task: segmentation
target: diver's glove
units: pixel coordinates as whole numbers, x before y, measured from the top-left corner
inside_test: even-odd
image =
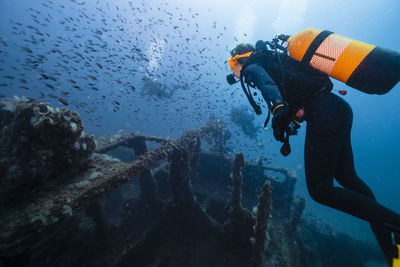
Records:
[[[275,107],[274,111],[273,112],[272,126],[273,130],[273,134],[276,140],[283,142],[285,141],[285,131],[287,128],[290,122],[289,113],[288,109],[286,105],[282,104],[282,105]]]

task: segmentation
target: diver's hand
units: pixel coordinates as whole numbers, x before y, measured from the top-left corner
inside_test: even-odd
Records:
[[[272,121],[273,134],[276,140],[283,142],[285,141],[285,131],[288,126],[290,121],[288,109],[286,105],[284,105],[279,107],[275,110],[274,115]]]

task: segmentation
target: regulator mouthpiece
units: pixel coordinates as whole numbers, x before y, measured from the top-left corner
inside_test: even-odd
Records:
[[[229,84],[232,85],[238,82],[239,81],[235,79],[234,74],[230,74],[226,76],[226,79]]]

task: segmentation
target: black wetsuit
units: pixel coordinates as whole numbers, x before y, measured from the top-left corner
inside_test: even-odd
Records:
[[[340,97],[327,90],[319,94],[311,96],[309,100],[304,103],[305,119],[307,123],[305,146],[305,166],[306,180],[309,193],[314,200],[322,204],[342,211],[364,220],[369,221],[377,239],[388,261],[391,262],[395,248],[391,240],[391,231],[383,225],[388,222],[391,226],[400,228],[400,216],[394,212],[377,203],[372,191],[358,176],[355,170],[350,137],[353,117],[352,110],[349,104]],[[279,88],[279,82],[269,76],[267,68],[257,62],[246,67],[244,74],[246,81],[254,83],[261,92],[271,111],[278,105],[285,102],[282,97]],[[296,85],[296,80],[286,84],[286,93],[289,99],[288,104],[290,111],[292,91],[301,92],[302,88],[290,88]],[[335,187],[333,181],[334,177],[343,187]],[[326,86],[322,84],[317,86]],[[319,87],[314,89],[318,91]]]

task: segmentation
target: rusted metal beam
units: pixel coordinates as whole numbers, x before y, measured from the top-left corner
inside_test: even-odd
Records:
[[[259,196],[258,204],[257,209],[257,221],[255,227],[255,241],[253,249],[252,267],[258,267],[262,265],[265,246],[266,233],[269,219],[271,214],[271,185],[270,181],[266,181],[263,186],[262,190]]]
[[[241,189],[243,177],[241,170],[244,166],[244,157],[243,153],[237,153],[235,156],[232,167],[233,190],[232,193],[232,209],[234,210],[238,210],[242,209],[241,200],[242,196]]]
[[[204,126],[197,130],[187,132],[176,140],[167,140],[165,144],[141,156],[134,161],[128,164],[121,162],[106,156],[94,154],[92,168],[85,171],[76,176],[71,183],[56,188],[42,196],[30,201],[29,203],[12,210],[3,211],[0,217],[0,226],[2,230],[0,233],[0,256],[24,242],[33,234],[41,231],[67,217],[71,217],[75,211],[85,207],[90,204],[92,200],[111,190],[127,182],[133,177],[148,169],[159,161],[172,155],[173,151],[183,145],[187,146],[191,150],[193,146],[195,150],[199,138],[212,131],[221,128],[221,122],[217,120],[208,123]],[[124,144],[130,145],[129,142],[138,137],[134,135],[125,135],[124,138],[107,143],[105,142],[98,151],[105,151]],[[161,140],[150,137],[146,139],[152,141]]]
[[[150,169],[145,169],[147,170],[143,170],[139,176],[140,190],[140,200],[145,201],[150,201],[155,199],[156,197],[157,189],[157,185],[153,177]],[[133,149],[134,149],[136,155],[139,156],[143,155],[148,152],[148,148],[147,146],[145,137],[141,137],[136,137],[135,141]]]
[[[124,146],[134,148],[132,144],[134,143],[136,139],[143,139],[146,141],[157,142],[155,143],[165,144],[172,139],[159,137],[143,135],[139,133],[129,133],[120,132],[103,137],[97,138],[96,141],[96,153],[105,153],[120,146]]]

